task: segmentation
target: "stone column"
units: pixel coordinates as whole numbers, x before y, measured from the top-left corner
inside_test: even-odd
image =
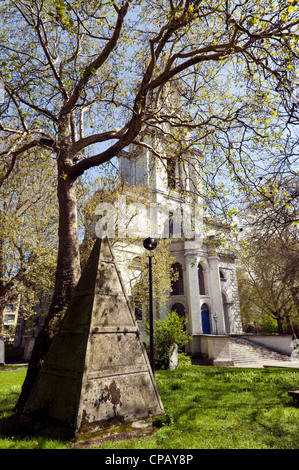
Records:
[[[219,259],[217,255],[208,256],[209,273],[210,289],[211,307],[212,327],[212,331],[215,335],[216,331],[214,318],[215,312],[218,318],[217,324],[218,334],[225,334],[225,327],[223,307],[222,300],[220,280],[219,271],[219,265],[218,263]]]
[[[198,282],[197,266],[197,262],[196,253],[188,251],[189,252],[185,252],[186,278],[185,287],[186,291],[185,295],[188,303],[188,326],[187,330],[188,334],[197,334],[201,333],[200,301]]]

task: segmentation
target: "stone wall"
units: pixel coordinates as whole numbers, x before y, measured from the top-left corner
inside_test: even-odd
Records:
[[[210,363],[214,365],[233,366],[233,362],[231,359],[229,344],[229,336],[223,335],[198,335],[193,337],[192,343],[193,351],[192,350],[193,355],[196,355]]]
[[[264,346],[277,352],[284,354],[291,355],[293,348],[291,344],[292,340],[292,335],[244,335],[245,338],[259,345]]]

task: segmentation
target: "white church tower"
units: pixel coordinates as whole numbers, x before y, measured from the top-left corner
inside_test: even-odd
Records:
[[[133,147],[119,158],[119,169],[124,180],[132,187],[141,185],[150,189],[151,195],[150,213],[142,214],[137,225],[144,229],[144,237],[171,238],[170,251],[176,262],[174,268],[179,274],[178,280],[174,282],[169,296],[165,313],[174,310],[187,319],[186,330],[193,338],[186,348],[187,353],[211,357],[208,351],[211,338],[219,340],[231,334],[242,334],[242,325],[239,305],[236,275],[235,257],[232,251],[218,243],[219,239],[229,239],[230,235],[228,227],[214,221],[205,220],[203,210],[203,187],[200,176],[200,155],[194,154],[181,163],[174,159],[169,158],[161,159],[153,156],[152,151],[145,149],[141,151]],[[135,244],[134,246],[114,251],[120,266],[124,266],[124,256],[137,256],[142,244]],[[123,277],[128,279],[131,274],[123,271]],[[131,283],[126,282],[128,290]],[[228,356],[224,353],[224,360]]]

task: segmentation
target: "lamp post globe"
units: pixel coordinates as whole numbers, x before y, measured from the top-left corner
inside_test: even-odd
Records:
[[[150,237],[146,239],[145,239],[143,243],[144,248],[150,251],[154,250],[157,246],[157,241],[154,239]]]

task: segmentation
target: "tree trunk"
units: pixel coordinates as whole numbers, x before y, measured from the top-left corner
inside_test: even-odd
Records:
[[[51,304],[42,329],[36,339],[29,364],[27,373],[20,396],[15,408],[18,413],[22,411],[29,397],[30,392],[36,380],[37,376],[47,354],[53,339],[70,301],[75,286],[79,279],[81,270],[80,265],[79,246],[77,228],[77,211],[76,188],[75,181],[71,179],[58,167],[58,190],[59,212],[59,242],[57,264],[55,276],[55,286]]]
[[[278,328],[278,333],[279,335],[283,335],[284,333],[283,322],[283,318],[279,315],[280,316],[276,317]]]
[[[3,340],[4,336],[4,305],[0,300],[0,340]]]
[[[0,237],[0,340],[3,340],[4,334],[4,312],[5,302],[6,298],[5,297],[4,276],[4,266],[3,245],[3,240],[1,236]],[[0,225],[1,227],[2,215],[2,211],[0,211]]]
[[[296,309],[299,315],[299,287],[293,286],[291,288],[291,293],[294,304]]]

